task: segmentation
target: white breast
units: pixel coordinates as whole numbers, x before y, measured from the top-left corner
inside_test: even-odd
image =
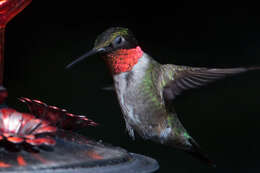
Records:
[[[118,74],[117,74],[113,76],[114,82],[115,87],[118,99],[119,102],[122,109],[123,115],[124,113],[125,118],[129,118],[132,123],[140,123],[138,116],[139,117],[133,110],[133,105],[131,105],[131,102],[125,102],[125,99],[130,99],[131,95],[131,91],[135,89],[142,80],[144,77],[146,69],[149,67],[150,58],[149,57],[146,53],[143,53],[143,55],[139,60],[137,64],[135,65],[131,71]]]

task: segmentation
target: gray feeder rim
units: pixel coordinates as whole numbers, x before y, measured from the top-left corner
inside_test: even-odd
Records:
[[[132,153],[128,153],[132,156],[132,160],[127,162],[122,163],[113,165],[109,165],[96,167],[86,167],[88,168],[81,167],[67,168],[47,169],[43,170],[27,171],[9,172],[12,173],[150,173],[154,172],[159,169],[159,165],[157,161],[149,157],[143,155]]]

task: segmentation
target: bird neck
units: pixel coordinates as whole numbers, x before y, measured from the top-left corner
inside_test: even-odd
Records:
[[[119,74],[119,73],[131,71],[133,67],[137,64],[139,59],[142,57],[143,53],[142,49],[138,46],[137,47],[129,49],[119,49],[107,54],[103,57],[105,60],[112,74]]]

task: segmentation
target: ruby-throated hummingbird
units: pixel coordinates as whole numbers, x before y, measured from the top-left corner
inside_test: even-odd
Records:
[[[198,87],[218,79],[234,74],[249,71],[257,68],[199,68],[169,64],[163,65],[159,63],[141,49],[132,33],[129,29],[120,27],[112,27],[103,32],[96,40],[93,49],[71,63],[65,68],[70,68],[71,66],[87,57],[98,53],[103,57],[109,68],[113,77],[115,90],[122,110],[126,126],[130,136],[134,139],[134,132],[138,133],[141,137],[167,145],[175,147],[185,151],[214,167],[214,163],[201,150],[199,146],[184,128],[177,116],[172,104],[172,101],[185,90]]]

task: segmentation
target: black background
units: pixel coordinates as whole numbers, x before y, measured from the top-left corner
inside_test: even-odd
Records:
[[[72,112],[86,115],[100,124],[98,127],[81,130],[86,136],[122,147],[131,152],[139,153],[153,157],[159,162],[161,167],[158,172],[260,172],[259,148],[260,144],[259,135],[260,128],[259,91],[260,83],[259,79],[260,71],[250,72],[226,79],[197,90],[187,91],[175,101],[176,109],[185,127],[216,163],[218,168],[210,168],[180,151],[140,139],[132,141],[127,134],[115,93],[101,90],[101,88],[113,82],[101,58],[94,56],[76,66],[69,71],[64,70],[65,66],[80,55],[91,49],[96,36],[109,27],[114,26],[122,26],[130,28],[135,34],[143,50],[151,55],[161,63],[170,63],[196,66],[215,67],[260,66],[260,19],[257,5],[217,3],[213,4],[184,3],[162,4],[158,2],[148,2],[144,5],[134,1],[126,1],[122,3],[105,1],[105,2],[61,1],[54,3],[50,1],[34,1],[20,14],[7,25],[5,51],[5,85],[9,91],[8,103],[18,109],[26,111],[25,106],[18,102],[16,98],[22,96],[41,100],[50,104],[66,108]]]

